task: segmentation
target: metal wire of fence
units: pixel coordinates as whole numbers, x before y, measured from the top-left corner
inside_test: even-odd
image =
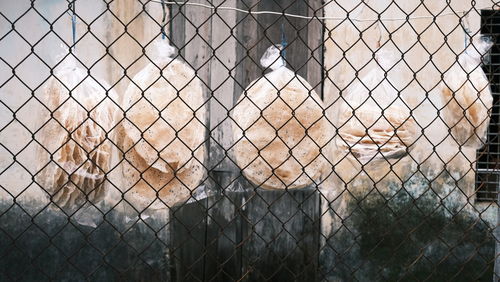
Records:
[[[445,280],[462,281],[498,279],[497,259],[498,119],[498,3],[483,0],[463,4],[413,1],[260,1],[256,0],[172,1],[33,1],[0,3],[0,280],[251,281],[320,281]]]

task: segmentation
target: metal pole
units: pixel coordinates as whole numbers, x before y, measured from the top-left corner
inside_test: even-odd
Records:
[[[495,259],[494,272],[493,281],[496,282],[500,280],[500,230],[499,226],[500,222],[499,223],[500,215],[500,193],[497,193],[497,222],[494,230],[493,231],[493,235],[495,239]]]

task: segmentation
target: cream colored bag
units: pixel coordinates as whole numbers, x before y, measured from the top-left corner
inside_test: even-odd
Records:
[[[350,151],[357,160],[363,164],[373,160],[380,160],[394,158],[399,158],[407,154],[409,148],[417,138],[417,125],[411,116],[409,108],[400,97],[397,89],[398,85],[391,84],[391,77],[386,78],[384,69],[389,70],[391,66],[390,61],[390,55],[385,53],[377,53],[378,64],[372,63],[373,69],[350,85],[345,92],[339,110],[339,120],[337,124],[339,128],[339,135],[336,139],[337,146],[345,151]]]
[[[148,205],[155,200],[157,191],[161,201],[170,206],[186,201],[199,184],[205,173],[203,165],[204,158],[205,122],[206,117],[203,93],[201,82],[193,70],[186,64],[177,59],[172,59],[173,48],[160,39],[154,47],[154,54],[150,56],[155,64],[150,63],[134,76],[133,81],[127,89],[123,98],[122,108],[126,111],[127,121],[122,122],[118,139],[122,149],[127,152],[125,156],[128,163],[124,170],[124,175],[127,181],[126,188],[132,187],[125,197],[136,204]],[[144,173],[141,179],[140,172]],[[159,207],[165,206],[161,203]]]
[[[304,79],[285,67],[284,61],[280,56],[280,45],[269,47],[261,60],[262,67],[270,67],[273,71],[252,82],[241,96],[231,115],[234,119],[233,130],[235,143],[235,155],[237,163],[247,178],[255,184],[266,188],[275,189],[298,188],[311,184],[319,178],[326,164],[326,160],[321,150],[329,140],[328,136],[331,132],[328,121],[324,116],[323,104],[309,83]]]
[[[37,139],[45,149],[40,149],[38,159],[41,172],[37,176],[37,182],[50,193],[55,203],[62,208],[77,209],[86,201],[86,197],[95,204],[105,196],[105,174],[109,169],[112,145],[106,136],[113,126],[115,107],[106,94],[107,85],[99,84],[92,78],[87,76],[87,70],[80,67],[73,55],[69,55],[55,70],[54,76],[47,81],[40,98],[42,102],[53,113],[53,117],[40,131]],[[50,162],[48,153],[54,154]]]
[[[481,67],[481,58],[491,48],[492,44],[489,40],[482,38],[476,38],[473,43],[467,49],[444,75],[442,87],[442,99],[444,104],[443,115],[443,119],[448,127],[451,128],[451,134],[458,144],[470,147],[478,148],[482,146],[486,140],[486,135],[490,119],[490,110],[492,107],[493,99],[487,77]]]

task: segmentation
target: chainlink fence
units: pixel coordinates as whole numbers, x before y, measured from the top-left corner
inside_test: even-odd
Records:
[[[223,0],[169,1],[135,0],[33,1],[2,1],[0,9],[0,280],[113,281],[469,281],[498,279],[497,259],[499,78],[500,52],[497,44],[500,22],[497,3],[485,0],[459,3],[447,1],[342,1]]]

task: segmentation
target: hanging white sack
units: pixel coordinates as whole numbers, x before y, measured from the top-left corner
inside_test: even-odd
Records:
[[[78,209],[88,199],[95,204],[104,198],[105,192],[105,175],[109,169],[112,146],[106,135],[114,125],[114,116],[116,108],[106,93],[109,86],[98,82],[88,75],[87,70],[81,67],[74,56],[70,53],[60,65],[55,68],[54,76],[48,78],[39,100],[54,114],[47,124],[43,126],[36,138],[44,148],[40,148],[38,157],[40,173],[36,177],[37,181],[52,197],[52,201],[62,208]],[[109,96],[113,95],[113,90],[109,90]],[[52,161],[48,155],[52,153]]]
[[[486,134],[490,119],[490,110],[492,107],[493,99],[487,77],[481,67],[482,58],[488,51],[491,48],[492,44],[489,38],[476,38],[473,43],[469,45],[465,52],[460,55],[457,62],[444,74],[441,93],[444,106],[443,112],[443,119],[446,124],[451,130],[451,135],[459,145],[476,148],[481,147],[486,141]]]
[[[236,141],[234,154],[238,165],[248,180],[261,187],[273,189],[286,189],[303,187],[312,183],[319,178],[327,163],[322,150],[329,140],[328,136],[331,132],[328,121],[325,117],[323,103],[307,81],[286,67],[283,59],[280,55],[281,45],[268,47],[260,62],[262,66],[266,68],[270,67],[273,71],[252,82],[241,96],[232,112],[234,141]]]
[[[124,175],[127,183],[125,187],[133,186],[131,190],[127,191],[126,198],[138,204],[148,205],[156,199],[158,193],[161,203],[157,202],[159,207],[172,206],[176,204],[185,202],[200,183],[205,173],[203,165],[204,158],[205,122],[206,115],[201,81],[196,75],[194,70],[180,60],[172,58],[175,49],[163,40],[158,40],[153,47],[152,54],[147,54],[152,61],[135,75],[132,82],[127,89],[123,98],[122,108],[126,111],[127,120],[121,123],[121,128],[118,139],[122,150],[126,152],[125,158],[129,164],[124,170]]]
[[[339,120],[337,124],[339,134],[336,140],[337,146],[346,152],[350,152],[360,163],[364,164],[374,160],[384,160],[400,158],[407,154],[411,146],[417,138],[417,126],[410,113],[410,109],[401,98],[398,91],[394,82],[398,80],[391,81],[389,74],[398,75],[394,72],[388,72],[393,65],[389,54],[378,52],[376,56],[377,63],[373,63],[373,68],[365,75],[354,81],[346,90],[339,108]]]

